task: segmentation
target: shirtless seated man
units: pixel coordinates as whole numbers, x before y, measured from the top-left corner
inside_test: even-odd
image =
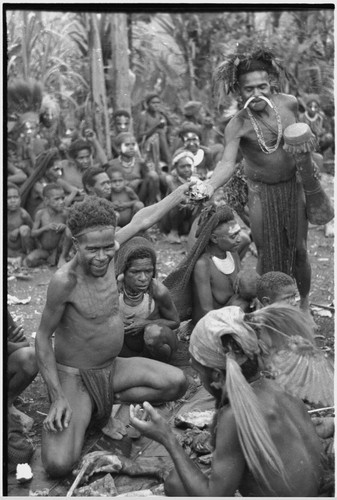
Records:
[[[150,242],[141,236],[133,238],[123,245],[119,251],[116,265],[119,285],[119,300],[120,310],[123,318],[125,335],[123,348],[119,356],[127,357],[141,355],[162,361],[168,361],[177,347],[177,338],[174,330],[180,325],[179,316],[168,289],[156,277],[156,254]]]
[[[164,484],[166,495],[178,497],[233,497],[239,490],[240,496],[266,497],[318,496],[322,472],[320,465],[322,448],[305,405],[283,389],[273,380],[265,378],[261,375],[258,358],[261,352],[257,336],[244,320],[244,314],[237,306],[210,312],[199,321],[192,333],[190,341],[191,366],[197,371],[205,388],[216,400],[216,413],[211,431],[213,448],[211,469],[209,475],[205,475],[179,444],[170,424],[148,403],[130,407],[130,423],[147,437],[161,443],[171,455],[174,467]]]
[[[174,400],[182,396],[186,391],[187,383],[184,373],[179,369],[157,361],[139,357],[129,358],[118,357],[123,345],[124,335],[123,321],[120,315],[114,264],[114,256],[120,245],[125,242],[141,230],[145,230],[155,223],[169,210],[184,198],[189,185],[180,188],[153,207],[144,208],[136,214],[130,223],[115,234],[115,213],[110,202],[99,197],[87,197],[83,202],[74,204],[69,211],[68,222],[77,254],[54,274],[48,287],[46,303],[36,337],[36,349],[38,365],[47,386],[51,402],[50,410],[44,422],[42,437],[42,459],[45,469],[51,476],[60,477],[70,472],[80,456],[86,431],[91,421],[101,428],[109,421],[113,404],[124,402],[141,402],[147,399],[158,402]],[[55,331],[54,350],[51,339]]]

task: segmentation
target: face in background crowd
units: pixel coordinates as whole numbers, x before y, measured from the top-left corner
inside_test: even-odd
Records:
[[[192,132],[189,132],[183,135],[183,137],[184,147],[190,151],[194,154],[196,154],[199,149],[200,145],[200,141],[199,137],[196,133]]]
[[[95,176],[94,181],[95,179],[95,183],[94,185],[90,187],[90,191],[97,196],[101,198],[103,198],[109,200],[111,196],[111,181],[109,177],[106,173],[99,173],[99,174]]]
[[[118,134],[122,132],[126,132],[129,131],[130,121],[129,117],[122,115],[120,115],[115,118],[115,125],[116,133]]]
[[[77,164],[81,170],[84,170],[92,166],[92,158],[91,151],[88,149],[83,149],[77,152],[75,160]]]
[[[9,211],[14,212],[20,207],[21,198],[20,197],[19,192],[17,189],[13,188],[9,188],[7,192],[7,207]]]

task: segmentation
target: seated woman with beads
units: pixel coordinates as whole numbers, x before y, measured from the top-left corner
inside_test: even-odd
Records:
[[[119,299],[120,311],[123,319],[125,336],[124,343],[120,356],[127,357],[143,355],[161,361],[168,362],[177,348],[177,340],[175,331],[180,323],[178,313],[168,290],[165,285],[155,278],[156,268],[156,254],[150,242],[144,238],[139,236],[133,238],[121,246],[118,254],[116,266],[119,289]]]

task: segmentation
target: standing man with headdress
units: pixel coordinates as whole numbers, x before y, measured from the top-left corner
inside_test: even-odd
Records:
[[[226,183],[234,173],[239,149],[244,157],[244,172],[247,178],[248,190],[248,203],[252,236],[258,251],[257,273],[262,274],[269,271],[280,271],[295,276],[301,299],[301,309],[309,314],[309,296],[311,277],[311,270],[307,250],[307,232],[308,226],[303,188],[296,175],[296,164],[294,158],[283,149],[283,131],[288,126],[297,122],[298,102],[294,96],[279,93],[278,88],[281,78],[287,75],[270,50],[258,49],[248,53],[237,53],[218,66],[215,75],[215,82],[220,92],[232,93],[242,99],[243,107],[230,121],[225,130],[225,152],[208,183],[209,195],[213,194],[214,190]]]

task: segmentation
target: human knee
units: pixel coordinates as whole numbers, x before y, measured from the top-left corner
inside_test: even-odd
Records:
[[[137,201],[134,206],[134,208],[133,212],[135,213],[142,209],[143,207],[144,209],[144,203],[140,201]]]
[[[63,477],[67,475],[72,471],[75,461],[72,461],[70,458],[63,455],[59,455],[58,453],[49,453],[42,456],[42,462],[46,472],[50,477],[57,478]]]
[[[167,400],[173,400],[177,399],[181,397],[185,394],[188,387],[188,381],[183,371],[178,368],[176,368],[173,373],[171,373],[167,380],[167,385],[165,389],[165,396]]]
[[[30,227],[26,225],[22,225],[19,230],[20,232],[20,236],[23,237],[29,237],[31,235],[31,231]]]
[[[30,253],[29,253],[25,259],[25,263],[28,267],[32,268],[37,267],[46,259],[41,258],[43,257],[36,252],[34,251]]]
[[[147,325],[144,329],[144,341],[147,346],[153,346],[158,344],[161,340],[163,335],[163,331],[161,325],[155,324],[149,324],[151,325]]]
[[[146,346],[149,347],[161,346],[164,344],[168,344],[172,348],[174,348],[176,343],[175,341],[176,339],[175,333],[168,327],[164,325],[161,325],[154,323],[153,324],[147,325],[144,330],[144,341]]]
[[[149,179],[153,181],[159,182],[159,177],[158,173],[154,171],[151,171],[147,173],[148,180]]]
[[[35,377],[38,372],[38,367],[36,359],[35,350],[32,348],[27,348],[26,351],[25,355],[22,362],[21,367],[26,376],[30,378]]]

